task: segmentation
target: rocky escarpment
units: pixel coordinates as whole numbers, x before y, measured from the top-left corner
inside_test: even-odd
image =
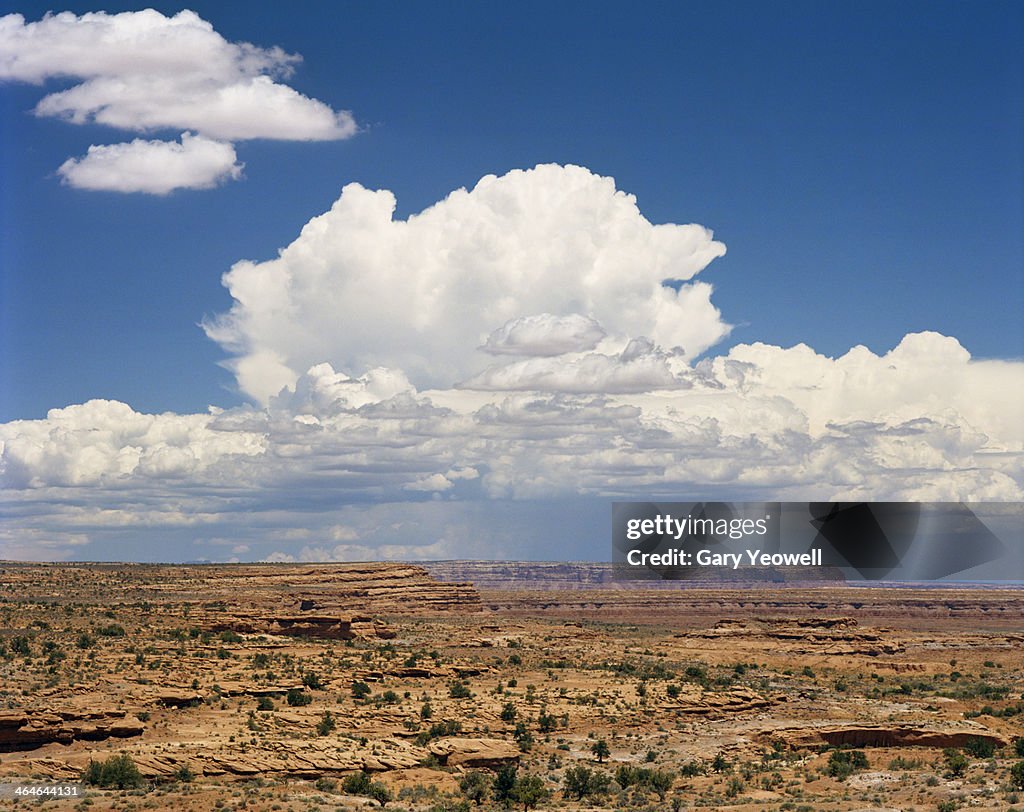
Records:
[[[761,737],[774,743],[780,743],[791,748],[811,748],[820,746],[877,747],[924,747],[937,748],[962,747],[972,740],[982,740],[1000,748],[1007,744],[1006,739],[982,727],[968,727],[935,729],[910,725],[841,725],[819,727],[775,730]]]
[[[106,604],[115,595],[118,602],[137,605],[158,625],[177,626],[212,632],[234,632],[347,640],[355,638],[392,638],[395,634],[381,618],[385,615],[420,615],[454,612],[474,612],[482,608],[478,591],[468,583],[439,581],[421,567],[402,563],[381,562],[350,564],[276,564],[175,566],[130,564],[70,564],[55,572],[51,565],[5,564],[0,570],[7,591],[28,598],[32,596],[35,585],[58,573],[60,577],[59,601],[93,602],[99,595]]]
[[[390,639],[395,637],[395,632],[384,623],[367,615],[327,614],[292,615],[265,614],[258,610],[246,611],[242,606],[231,610],[206,615],[200,625],[211,632],[232,631],[239,633],[249,633],[344,640],[377,638]]]
[[[857,619],[847,617],[801,618],[797,619],[766,617],[757,617],[750,620],[728,619],[719,621],[713,628],[680,636],[711,639],[734,638],[751,638],[776,640],[787,645],[788,650],[802,653],[813,652],[819,655],[845,656],[855,654],[874,656],[898,653],[903,650],[903,645],[882,629],[859,629]]]
[[[474,609],[479,607],[479,596],[474,586],[461,582],[444,582],[432,576],[423,567],[404,563],[379,562],[350,564],[266,565],[211,566],[202,571],[205,583],[203,593],[214,598],[223,595],[237,598],[241,590],[258,599],[274,598],[275,604],[289,607],[289,614],[297,615],[339,612],[379,614],[383,612],[420,614],[424,612]]]
[[[691,686],[689,690],[684,692],[674,700],[667,701],[660,706],[664,712],[714,717],[721,717],[727,714],[767,708],[786,700],[783,696],[767,697],[747,688],[740,687],[725,691],[707,691],[699,690]]]
[[[206,592],[214,599],[204,601],[196,618],[200,627],[210,631],[227,631],[348,640],[355,638],[392,638],[396,635],[379,617],[383,614],[396,615],[457,611],[477,611],[480,607],[479,595],[472,586],[461,583],[443,583],[433,578],[423,569],[413,565],[389,563],[327,564],[296,566],[253,565],[226,568],[214,567],[204,571]]]
[[[480,607],[479,592],[469,583],[440,581],[418,565],[388,562],[291,564],[205,564],[201,565],[103,564],[90,563],[57,565],[4,562],[0,569],[0,580],[7,593],[26,599],[37,597],[59,602],[90,602],[101,594],[105,603],[145,603],[144,611],[159,614],[162,606],[188,607],[200,613],[208,610],[221,611],[231,605],[262,607],[282,617],[342,613],[346,615],[413,614],[453,611],[474,611]]]
[[[355,771],[380,772],[413,768],[429,755],[450,767],[474,768],[495,767],[519,761],[521,751],[514,742],[491,738],[449,737],[430,742],[429,747],[421,747],[397,737],[386,737],[365,746],[350,740],[311,739],[268,742],[258,749],[239,750],[235,747],[207,747],[176,752],[158,745],[138,746],[132,749],[131,755],[141,774],[147,778],[168,779],[185,766],[196,776],[276,776],[296,778],[318,778],[325,775],[350,773]],[[81,752],[73,757],[36,759],[25,763],[53,778],[71,780],[77,778],[91,755]]]
[[[112,737],[125,738],[141,735],[144,729],[143,724],[125,718],[125,711],[105,710],[89,712],[26,710],[9,711],[0,711],[0,751],[5,752],[34,749],[45,744],[53,743],[70,744],[76,740],[97,741]]]

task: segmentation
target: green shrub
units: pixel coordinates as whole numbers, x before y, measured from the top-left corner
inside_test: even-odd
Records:
[[[319,736],[326,736],[336,729],[336,722],[334,717],[329,711],[325,711],[317,725],[317,732]]]
[[[31,650],[28,636],[19,635],[11,638],[10,642],[10,646],[13,653],[26,657],[31,656]]]
[[[102,762],[90,760],[82,776],[83,783],[89,784],[101,787],[111,787],[121,789],[135,788],[142,785],[143,779],[137,767],[131,757],[126,754],[119,754],[111,757]]]
[[[302,675],[302,683],[304,685],[312,690],[322,690],[324,686],[318,673],[309,670]]]
[[[187,783],[192,781],[196,776],[187,763],[186,763],[179,766],[173,774],[173,779],[178,782]]]
[[[969,761],[965,755],[959,750],[954,748],[946,748],[943,752],[943,756],[947,771],[947,776],[951,778],[962,777],[966,771],[969,765]]]
[[[448,719],[443,721],[432,724],[428,730],[422,731],[417,735],[415,741],[418,746],[425,746],[431,739],[439,737],[456,735],[462,731],[461,721]]]
[[[479,770],[467,772],[460,780],[459,785],[460,790],[466,799],[479,805],[490,796],[493,790],[493,781],[487,773]]]
[[[538,716],[538,727],[541,732],[549,733],[555,730],[557,726],[557,718],[547,712],[544,708]]]
[[[585,797],[595,798],[607,793],[611,782],[611,777],[605,773],[595,771],[583,766],[578,766],[566,770],[563,779],[563,796],[568,799],[581,800]]]
[[[827,768],[827,774],[841,781],[851,776],[854,772],[868,768],[869,764],[864,752],[859,750],[835,750],[830,755]]]
[[[382,808],[393,798],[391,791],[382,782],[371,782],[366,795],[379,803]]]
[[[300,689],[294,688],[288,691],[286,697],[287,704],[290,706],[304,706],[309,705],[312,701],[312,697]]]
[[[734,776],[729,781],[725,790],[725,796],[730,799],[735,798],[745,789],[745,783],[738,777]]]
[[[344,778],[342,782],[342,788],[345,793],[355,795],[366,795],[372,782],[369,775],[365,771],[360,771]]]
[[[996,748],[995,744],[990,740],[979,737],[970,737],[964,745],[964,750],[970,755],[979,759],[985,759],[990,758],[994,755]]]

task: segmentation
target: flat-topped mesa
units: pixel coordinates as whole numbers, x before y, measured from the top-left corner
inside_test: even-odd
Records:
[[[205,572],[210,592],[217,600],[205,602],[199,624],[208,630],[342,639],[395,637],[394,632],[379,618],[383,615],[403,615],[454,611],[473,612],[480,610],[480,598],[474,586],[463,583],[445,583],[435,579],[421,567],[398,563],[361,563],[355,564],[261,565],[211,568]]]
[[[405,563],[369,562],[346,564],[337,563],[303,564],[210,565],[199,572],[205,582],[204,594],[237,598],[242,590],[257,598],[281,596],[286,603],[293,602],[297,610],[308,611],[315,608],[348,609],[371,612],[381,610],[418,612],[430,609],[478,609],[480,604],[479,594],[471,584],[443,582],[433,577],[422,567]]]

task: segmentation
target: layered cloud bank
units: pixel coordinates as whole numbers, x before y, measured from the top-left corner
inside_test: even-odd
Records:
[[[0,535],[0,558],[18,553],[26,533],[46,535],[40,554],[88,555],[87,548],[57,544],[126,530],[137,545],[141,530],[187,528],[192,537],[225,547],[200,550],[204,557],[219,557],[243,545],[243,557],[372,558],[383,537],[392,555],[417,558],[516,555],[513,539],[499,549],[481,542],[494,536],[495,518],[478,508],[489,501],[626,497],[670,499],[686,495],[763,499],[1018,500],[1024,497],[1024,363],[971,360],[954,339],[928,333],[911,335],[882,357],[858,347],[834,361],[807,349],[740,345],[726,356],[692,366],[674,362],[675,386],[627,394],[520,391],[416,390],[399,370],[374,369],[356,379],[318,364],[264,408],[238,409],[202,415],[143,415],[118,402],[99,401],[52,411],[46,419],[0,425],[0,476],[10,545]],[[443,519],[424,525],[422,500],[441,500],[449,509]]]
[[[141,415],[125,404],[100,400],[51,411],[45,419],[0,424],[0,500],[5,514],[0,557],[117,557],[103,540],[135,544],[119,557],[300,559],[398,557],[605,557],[604,541],[587,549],[583,537],[603,539],[608,499],[719,498],[781,500],[1024,500],[1024,362],[973,359],[956,339],[929,332],[911,334],[881,356],[861,346],[833,359],[804,346],[739,345],[717,358],[699,355],[728,331],[698,274],[725,249],[702,226],[653,225],[642,217],[634,199],[581,167],[548,167],[489,178],[404,221],[394,221],[392,195],[349,185],[329,213],[313,219],[276,260],[238,263],[224,278],[236,305],[205,329],[233,354],[239,383],[255,405],[194,415]],[[579,530],[569,549],[550,548],[552,527],[569,534],[582,504],[597,523]],[[138,539],[159,539],[160,550],[143,552]]]
[[[87,155],[64,164],[58,172],[70,186],[126,192],[164,193],[174,188],[206,188],[225,178],[235,178],[233,142],[256,138],[303,141],[345,139],[356,132],[353,116],[303,95],[279,80],[288,78],[301,58],[283,50],[227,41],[193,11],[182,11],[170,18],[152,9],[121,13],[52,14],[29,24],[21,14],[0,17],[0,80],[39,83],[52,79],[72,79],[76,84],[42,97],[34,113],[78,124],[95,123],[131,132],[148,133],[163,130],[185,131],[202,136],[206,145],[218,144],[222,154],[231,151],[230,161],[210,162],[211,145],[201,152],[196,141],[189,150],[171,142],[140,141],[91,147]],[[154,176],[152,180],[139,179],[147,168]]]

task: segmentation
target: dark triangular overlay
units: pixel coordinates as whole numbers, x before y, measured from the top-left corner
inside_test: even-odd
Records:
[[[822,548],[822,563],[827,566],[849,566],[855,569],[866,579],[872,580],[884,578],[900,564],[900,558],[873,509],[882,506],[865,503],[809,503],[809,510],[812,516],[811,524],[818,528],[818,534],[811,546]],[[901,526],[895,535],[900,537],[901,546],[909,546],[910,539],[905,539],[906,520],[896,522]]]
[[[1004,543],[963,503],[933,504],[933,514],[922,542],[926,545],[921,555],[915,555],[916,564],[910,576],[918,580],[929,580],[951,576],[1002,557],[1007,551]]]

